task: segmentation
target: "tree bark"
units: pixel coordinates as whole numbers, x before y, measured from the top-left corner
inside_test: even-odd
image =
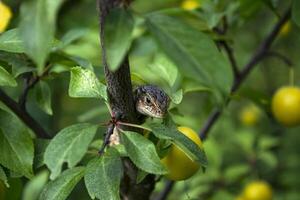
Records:
[[[143,122],[139,120],[135,106],[130,75],[130,69],[128,60],[128,56],[125,57],[119,69],[114,72],[109,70],[108,65],[106,58],[106,51],[104,41],[105,36],[104,31],[105,18],[113,8],[120,7],[126,8],[128,1],[116,0],[98,0],[97,2],[98,6],[100,27],[100,35],[102,54],[102,59],[107,85],[107,90],[109,98],[110,104],[113,114],[117,113],[122,115],[122,121],[139,124]],[[121,198],[128,200],[148,200],[154,188],[155,182],[155,175],[149,175],[140,183],[136,185],[136,179],[138,170],[134,164],[128,159],[123,159],[124,169],[124,176],[121,183]]]

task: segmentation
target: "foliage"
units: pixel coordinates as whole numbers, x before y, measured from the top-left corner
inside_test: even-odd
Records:
[[[104,41],[99,41],[98,15],[93,0],[74,1],[46,0],[23,1],[20,5],[17,1],[2,0],[13,12],[13,16],[6,30],[0,36],[0,199],[62,199],[119,199],[124,175],[127,160],[132,161],[138,172],[133,179],[140,184],[150,175],[155,175],[158,182],[155,188],[154,196],[163,190],[165,178],[158,179],[168,172],[160,162],[172,142],[204,168],[190,179],[176,184],[168,199],[183,199],[187,197],[198,199],[232,199],[239,194],[244,186],[254,180],[263,179],[273,186],[274,200],[293,200],[299,196],[299,141],[299,127],[289,128],[283,126],[274,120],[270,111],[270,100],[274,91],[299,74],[299,57],[300,5],[299,1],[255,0],[210,0],[195,0],[197,6],[185,9],[181,0],[153,1],[134,0],[127,9],[121,8],[113,9],[106,18],[104,26]],[[111,71],[117,71],[128,55],[133,86],[144,84],[154,84],[164,89],[172,100],[167,117],[163,119],[147,119],[143,125],[128,124],[114,129],[119,134],[121,144],[109,148],[100,156],[97,152],[104,140],[107,127],[102,127],[111,117],[110,102],[102,62],[103,58]],[[232,86],[239,78],[234,71],[241,71],[283,13],[291,5],[290,31],[279,36],[271,48],[281,56],[266,56],[244,82],[241,88],[232,95]],[[204,142],[204,149],[200,148],[189,138],[178,132],[177,126],[182,125],[198,130],[204,126],[211,112],[217,108],[222,114]],[[247,126],[239,119],[242,109],[254,103],[259,111],[259,119]],[[237,69],[232,68],[232,60],[227,58],[226,43],[233,50]],[[295,74],[289,77],[287,65],[291,59]],[[48,133],[51,139],[42,139],[36,129]],[[101,43],[106,47],[105,52],[100,52]],[[150,133],[142,135],[139,128]],[[126,130],[130,125],[139,129]],[[294,84],[299,85],[299,79],[295,78]]]

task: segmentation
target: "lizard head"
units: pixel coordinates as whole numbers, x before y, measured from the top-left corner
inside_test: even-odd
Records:
[[[143,86],[139,86],[135,91],[135,96],[136,108],[138,112],[144,115],[157,118],[163,118],[167,112],[168,107],[169,105],[170,99],[166,93],[161,89],[155,86],[151,85],[145,85]]]

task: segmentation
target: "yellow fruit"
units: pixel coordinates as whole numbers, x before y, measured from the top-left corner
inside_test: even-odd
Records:
[[[176,145],[172,145],[168,153],[161,161],[165,167],[169,170],[169,174],[165,176],[171,180],[179,181],[177,180],[184,180],[189,178],[197,172],[200,166],[199,164],[193,161],[179,148]],[[196,132],[191,129],[187,127],[178,127],[178,130],[193,141],[201,148],[202,148],[202,143],[199,137]]]
[[[292,126],[299,125],[300,123],[300,88],[291,86],[287,86],[281,88],[277,90],[272,99],[272,110],[273,114],[277,121],[286,126]]]
[[[240,114],[240,119],[241,121],[244,125],[251,126],[255,125],[258,121],[260,117],[260,113],[259,109],[255,106],[254,105],[250,105],[248,106],[243,108]]]
[[[244,199],[247,200],[272,200],[272,190],[269,184],[263,181],[256,181],[247,185],[244,190],[243,195]]]
[[[0,1],[0,33],[4,31],[6,28],[12,16],[12,12],[11,12],[10,8]]]
[[[200,7],[200,4],[198,0],[184,0],[181,5],[182,8],[186,10],[193,10]]]
[[[280,30],[279,35],[284,36],[288,34],[291,30],[291,22],[289,21],[287,21],[282,27]]]

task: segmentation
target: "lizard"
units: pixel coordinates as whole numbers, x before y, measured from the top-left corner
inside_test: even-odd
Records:
[[[134,97],[135,107],[137,111],[140,115],[139,117],[141,121],[144,121],[147,117],[158,118],[164,118],[167,113],[168,107],[169,107],[170,99],[169,97],[163,90],[156,86],[152,85],[142,85],[134,89]],[[116,145],[120,143],[119,135],[117,130],[114,124],[111,124],[108,129],[105,138],[104,142],[102,146],[99,151],[99,155],[103,153],[106,145],[113,146],[111,145]],[[116,120],[120,120],[118,119],[123,117],[120,116],[122,115],[118,116]]]
[[[134,91],[134,97],[135,105],[137,112],[145,116],[145,117],[162,118],[167,114],[168,106],[169,108],[170,99],[169,97],[163,90],[156,86],[152,85],[141,85],[143,86],[138,86]]]

